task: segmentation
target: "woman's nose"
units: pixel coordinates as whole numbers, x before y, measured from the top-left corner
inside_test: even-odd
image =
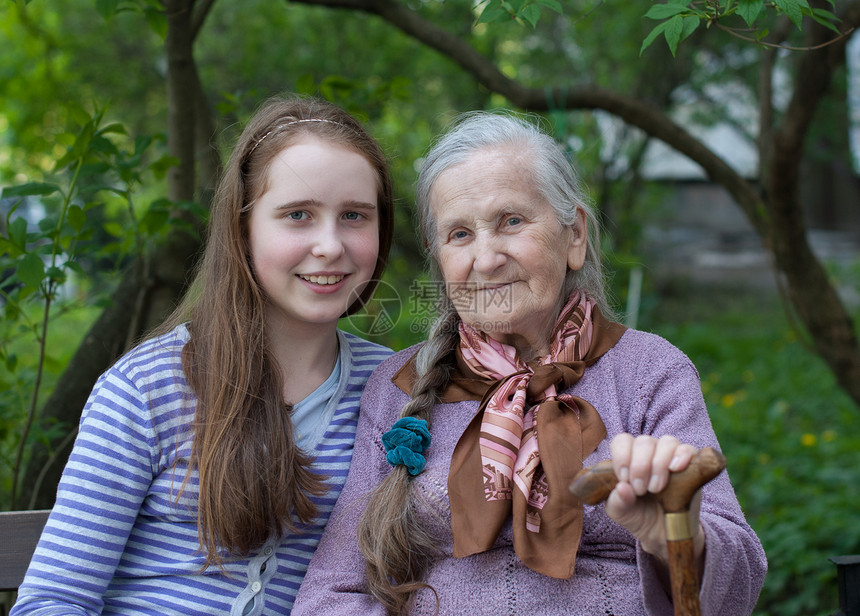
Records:
[[[506,257],[501,239],[493,237],[478,237],[473,245],[474,252],[473,263],[473,267],[476,272],[485,276],[492,274],[506,263]]]

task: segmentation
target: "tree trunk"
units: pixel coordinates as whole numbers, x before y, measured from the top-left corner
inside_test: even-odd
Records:
[[[814,114],[830,85],[834,70],[845,61],[847,37],[832,44],[806,52],[798,57],[794,91],[780,126],[774,130],[767,158],[768,165],[763,171],[770,222],[768,240],[779,272],[784,275],[783,285],[787,298],[807,328],[813,348],[831,369],[841,387],[860,404],[860,350],[852,319],[845,309],[823,266],[813,253],[807,241],[806,228],[800,200],[801,165],[806,139]],[[822,27],[809,27],[807,33],[807,46],[816,48],[831,39],[831,34]],[[860,2],[854,1],[847,7],[841,26],[846,29],[860,25]]]
[[[172,311],[187,284],[188,274],[201,247],[202,224],[181,207],[173,214],[189,224],[192,231],[179,226],[160,244],[151,248],[135,262],[114,293],[111,302],[88,332],[43,408],[43,419],[49,418],[69,427],[70,435],[56,439],[45,447],[34,447],[21,491],[21,502],[32,508],[50,508],[54,503],[56,489],[85,403],[95,381],[117,358]],[[180,162],[168,172],[169,199],[178,204],[192,201],[195,196],[195,150],[198,146],[197,127],[205,131],[204,143],[210,144],[211,150],[205,158],[203,196],[211,195],[211,183],[217,174],[218,149],[209,141],[214,133],[210,118],[201,118],[197,110],[206,109],[205,96],[197,75],[192,53],[193,40],[205,14],[197,16],[196,24],[192,19],[193,0],[165,0],[164,5],[168,20],[168,35],[166,40],[168,109],[168,149]]]

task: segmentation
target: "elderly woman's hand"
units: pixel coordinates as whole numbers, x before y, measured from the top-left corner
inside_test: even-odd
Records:
[[[647,435],[635,437],[629,434],[619,434],[612,441],[610,447],[614,471],[619,481],[606,503],[606,512],[614,520],[629,530],[639,541],[643,549],[664,564],[668,562],[664,514],[661,506],[651,495],[659,493],[666,487],[670,472],[677,472],[686,468],[697,451],[692,445],[682,444],[676,437],[664,436],[658,439]],[[691,503],[691,526],[694,530],[694,543],[697,560],[701,560],[704,552],[704,532],[701,528],[698,515],[701,495],[699,490]]]

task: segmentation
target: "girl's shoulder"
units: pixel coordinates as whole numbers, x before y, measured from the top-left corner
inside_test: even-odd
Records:
[[[393,354],[392,349],[382,345],[372,342],[350,333],[341,330],[337,330],[339,340],[341,347],[341,357],[346,359],[349,365],[353,369],[367,369],[371,370],[375,368],[382,362]]]
[[[143,341],[121,356],[108,371],[108,374],[123,375],[128,379],[133,380],[142,375],[152,376],[159,373],[166,373],[175,374],[181,371],[181,356],[182,350],[189,338],[189,332],[186,325],[182,324],[170,331],[153,337]]]
[[[351,333],[341,330],[337,330],[339,338],[342,342],[346,342],[351,350],[361,353],[370,354],[377,354],[386,357],[392,355],[394,351],[390,348],[380,344],[375,343]]]
[[[183,325],[163,334],[145,340],[126,353],[102,374],[92,389],[82,416],[82,422],[93,421],[98,417],[112,425],[127,425],[131,431],[147,427],[154,433],[158,430],[167,430],[166,434],[177,427],[184,429],[194,408],[196,399],[187,381],[182,365],[182,350],[188,340],[188,329]]]

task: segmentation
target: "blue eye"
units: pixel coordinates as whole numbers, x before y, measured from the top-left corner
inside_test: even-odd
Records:
[[[354,221],[360,220],[362,218],[362,214],[361,214],[357,212],[351,211],[345,213],[344,216],[347,220]]]
[[[522,219],[518,217],[511,217],[506,220],[506,224],[509,226],[514,226],[520,224],[522,221]]]
[[[288,217],[292,220],[298,221],[306,219],[307,213],[303,211],[293,211],[288,214]]]

